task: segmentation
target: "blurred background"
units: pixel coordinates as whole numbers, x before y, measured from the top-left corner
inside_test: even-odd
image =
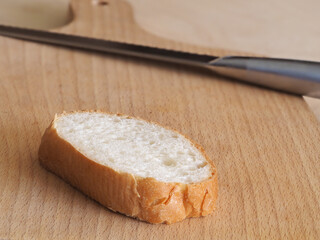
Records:
[[[271,0],[267,1],[259,0],[248,0],[244,1],[234,0],[223,1],[215,0],[202,0],[198,1],[184,0],[164,0],[160,1],[138,0],[120,0],[130,6],[135,20],[139,27],[147,32],[163,38],[210,48],[228,50],[273,57],[320,61],[320,29],[319,25],[320,19],[320,1],[314,0],[297,0],[283,1]],[[43,29],[59,29],[71,22],[77,15],[77,10],[72,8],[72,1],[66,0],[0,0],[0,23],[11,25]],[[100,11],[108,11],[108,5],[112,4],[112,0],[83,0],[100,9]],[[320,119],[320,100],[304,97],[309,106],[316,116]]]
[[[267,1],[259,0],[248,0],[244,1],[234,0],[223,1],[215,0],[202,0],[198,1],[182,0],[171,1],[167,0],[157,1],[139,0],[126,0],[131,5],[136,22],[145,30],[161,37],[212,48],[219,48],[235,50],[276,57],[295,58],[310,60],[320,60],[320,29],[319,25],[320,19],[320,1],[314,0],[297,0],[283,1],[271,0]],[[73,14],[69,6],[70,0],[0,0],[0,22],[11,25],[26,26],[45,29],[56,28],[68,23],[72,20]],[[85,0],[102,7],[107,6],[109,2],[105,0]]]

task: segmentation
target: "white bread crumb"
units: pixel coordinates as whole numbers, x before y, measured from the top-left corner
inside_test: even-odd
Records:
[[[141,120],[115,115],[107,115],[102,113],[92,112],[79,112],[74,114],[62,115],[56,120],[54,126],[57,130],[59,136],[63,138],[70,143],[82,154],[98,163],[112,168],[120,172],[125,172],[145,178],[150,177],[154,178],[159,181],[168,182],[190,183],[203,181],[211,176],[211,168],[202,154],[191,142],[182,135],[157,125]]]

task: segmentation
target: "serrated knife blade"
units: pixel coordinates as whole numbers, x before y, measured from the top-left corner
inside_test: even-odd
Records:
[[[0,25],[0,35],[31,41],[48,44],[52,44],[61,46],[102,52],[125,55],[168,62],[194,66],[199,67],[209,68],[220,75],[233,78],[244,82],[261,86],[294,94],[310,96],[320,98],[320,63],[300,60],[252,57],[227,56],[221,57],[159,48],[100,39],[74,35],[31,29],[10,26]]]

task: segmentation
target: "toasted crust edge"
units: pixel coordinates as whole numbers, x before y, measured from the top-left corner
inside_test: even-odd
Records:
[[[205,216],[213,212],[218,193],[217,172],[215,166],[209,159],[202,147],[195,143],[189,138],[178,132],[191,142],[203,155],[212,168],[212,176],[204,181],[189,184],[160,182],[153,178],[144,178],[123,172],[119,172],[109,167],[97,163],[83,155],[68,142],[59,136],[54,126],[55,121],[61,116],[74,113],[64,113],[57,115],[46,130],[42,138],[39,150],[39,159],[40,163],[43,167],[59,176],[69,183],[73,186],[111,210],[151,223],[164,223],[169,224],[181,221],[186,218],[194,217]],[[96,112],[120,116],[127,118],[139,119],[148,122],[150,122],[145,120],[120,114],[115,114],[99,111],[75,111],[78,112]],[[152,122],[151,123],[159,125],[158,123]]]

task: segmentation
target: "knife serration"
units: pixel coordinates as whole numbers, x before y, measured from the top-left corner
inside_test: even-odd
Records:
[[[198,66],[208,65],[209,63],[218,58],[210,55],[192,53],[159,48],[155,47],[145,46],[127,43],[87,37],[40,30],[1,25],[0,25],[0,34],[6,36],[25,40],[38,42],[86,50],[90,50],[108,53],[120,54],[163,61]]]
[[[100,39],[39,30],[0,25],[0,35],[26,40],[80,49],[87,50],[126,55],[169,62],[194,66],[210,68],[215,72],[223,76],[230,77],[249,83],[294,94],[306,95],[320,98],[320,63],[307,61],[284,59],[249,57],[239,57],[235,56],[223,57],[219,57],[202,54],[190,53],[186,52],[132,44]]]

